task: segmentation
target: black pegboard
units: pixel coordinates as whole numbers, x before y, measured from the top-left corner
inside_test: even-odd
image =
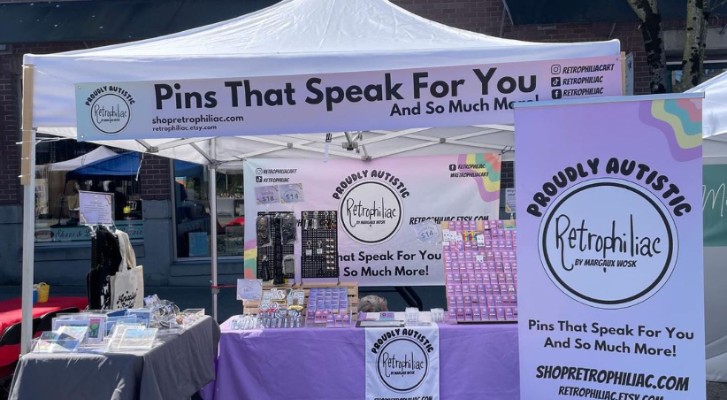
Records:
[[[302,211],[301,216],[301,278],[339,278],[337,231],[337,211]]]
[[[261,234],[261,229],[256,229],[257,235],[257,279],[272,280],[274,284],[280,284],[284,283],[285,279],[294,279],[294,273],[283,274],[283,261],[284,257],[288,256],[292,257],[294,253],[294,245],[291,243],[283,244],[281,236],[281,221],[285,215],[292,216],[292,212],[259,212],[256,222],[256,228],[260,226],[261,222],[261,217],[267,218],[269,229],[267,229],[265,234]],[[269,234],[269,238],[263,237]]]

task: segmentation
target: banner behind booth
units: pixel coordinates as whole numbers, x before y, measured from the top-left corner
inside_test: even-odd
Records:
[[[564,104],[516,109],[518,159],[516,177],[518,219],[519,321],[521,396],[522,400],[573,398],[645,398],[692,399],[705,398],[704,297],[701,198],[702,167],[701,99],[677,95]]]
[[[318,160],[258,159],[246,161],[244,172],[245,214],[249,222],[245,226],[245,276],[250,278],[256,275],[256,261],[263,244],[258,242],[255,219],[258,213],[291,212],[299,222],[298,238],[295,242],[295,260],[301,260],[301,255],[322,253],[328,244],[300,237],[310,230],[321,230],[332,227],[337,241],[337,258],[340,279],[369,286],[414,285],[444,285],[439,223],[443,221],[497,219],[499,214],[501,157],[496,154],[469,154],[448,156],[387,158],[365,162],[350,160]],[[315,212],[335,213],[335,217],[321,219],[316,227],[307,216]],[[299,270],[309,268],[304,264],[296,266]]]

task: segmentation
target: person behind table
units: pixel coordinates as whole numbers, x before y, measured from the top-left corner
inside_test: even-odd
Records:
[[[377,312],[388,311],[388,307],[387,300],[377,295],[367,295],[359,300],[358,311],[361,312]]]

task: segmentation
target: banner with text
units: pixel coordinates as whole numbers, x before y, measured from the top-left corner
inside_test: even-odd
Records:
[[[522,400],[557,399],[705,399],[705,357],[702,216],[700,207],[702,174],[701,99],[690,94],[573,102],[516,108],[516,179],[518,226],[520,391]]]
[[[361,286],[444,285],[444,271],[441,255],[441,231],[438,225],[443,221],[497,219],[499,214],[501,159],[499,155],[487,153],[424,157],[389,157],[366,162],[355,160],[273,159],[252,159],[244,162],[245,223],[245,278],[257,278],[258,252],[269,251],[268,229],[260,226],[269,225],[266,221],[254,222],[259,213],[290,212],[297,222],[297,234],[288,241],[295,263],[295,277],[312,278],[340,277],[342,281],[358,282]],[[279,235],[271,240],[281,240]]]
[[[436,324],[426,326],[391,328],[365,328],[366,377],[366,400],[439,400],[439,330]]]
[[[410,128],[512,123],[512,102],[575,98],[587,96],[618,95],[622,93],[620,57],[600,57],[515,63],[305,75],[281,76],[232,77],[228,79],[180,80],[137,82],[101,82],[76,84],[76,111],[79,140],[153,139],[326,132],[383,129],[391,130]]]
[[[703,170],[704,174],[703,183],[703,198],[702,202],[703,212],[704,234],[704,247],[727,247],[727,165],[721,164],[705,165]]]

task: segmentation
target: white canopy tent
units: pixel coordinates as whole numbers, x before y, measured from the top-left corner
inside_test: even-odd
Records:
[[[68,160],[50,164],[49,169],[51,171],[72,171],[95,162],[107,159],[118,155],[119,154],[104,146],[101,146],[81,156]]]
[[[391,70],[427,67],[485,65],[619,55],[619,41],[576,43],[532,43],[492,37],[449,27],[419,17],[383,0],[353,1],[286,0],[272,7],[227,21],[175,34],[133,43],[47,55],[26,55],[23,62],[35,70],[35,88],[33,94],[33,126],[43,133],[76,139],[76,114],[70,111],[75,102],[74,84],[81,82],[114,82],[268,76]],[[210,140],[173,138],[130,141],[107,141],[108,145],[136,151],[151,151],[162,156],[208,165],[211,159],[224,164],[263,154],[267,157],[286,157],[323,152],[325,132],[318,136],[301,136],[288,131],[284,136],[219,138],[215,157],[210,155]],[[462,131],[418,129],[412,132],[372,131],[359,143],[371,158],[426,147],[426,153],[458,151],[457,145],[500,149],[513,143],[511,134],[512,126],[500,125]],[[333,145],[331,155],[347,157],[366,157],[345,152]],[[446,142],[445,150],[434,149],[442,142]],[[382,143],[382,138],[396,141]]]
[[[724,289],[724,285],[727,280],[727,267],[724,261],[727,257],[727,247],[705,247],[704,256],[705,278],[705,314],[713,317],[706,320],[706,338],[707,376],[708,380],[727,382],[727,319],[716,317],[724,314],[724,306],[727,302],[727,293]],[[703,136],[704,140],[703,155],[705,164],[727,164],[727,71],[687,91],[704,94],[703,107]]]
[[[704,93],[703,108],[703,137],[705,141],[704,150],[704,157],[707,162],[719,162],[724,163],[727,159],[727,119],[727,71],[687,91],[697,93]]]
[[[126,44],[47,55],[27,54],[24,58],[23,161],[31,166],[34,162],[33,148],[35,132],[77,139],[75,85],[84,82],[131,82],[180,79],[198,79],[344,73],[514,63],[526,63],[599,57],[619,58],[620,46],[618,41],[578,43],[532,43],[492,37],[449,27],[414,15],[384,0],[285,0],[271,7],[227,21],[167,36]],[[342,157],[368,159],[398,154],[445,154],[488,151],[509,152],[513,143],[511,119],[489,126],[464,126],[456,128],[418,128],[403,130],[370,130],[363,132],[335,132],[322,128],[320,134],[288,132],[269,136],[252,135],[210,138],[179,137],[97,141],[101,144],[208,165],[212,175],[217,168],[239,169],[243,159],[259,156],[272,157]],[[24,309],[23,352],[29,348],[30,297],[33,274],[33,196],[32,179],[26,179],[23,283]],[[217,286],[216,245],[212,239],[212,286]],[[213,289],[213,312],[216,316],[216,293]],[[326,143],[326,133],[332,133],[332,143]],[[213,175],[209,192],[215,194]],[[213,222],[212,237],[216,236]],[[215,214],[213,200],[211,214]]]

